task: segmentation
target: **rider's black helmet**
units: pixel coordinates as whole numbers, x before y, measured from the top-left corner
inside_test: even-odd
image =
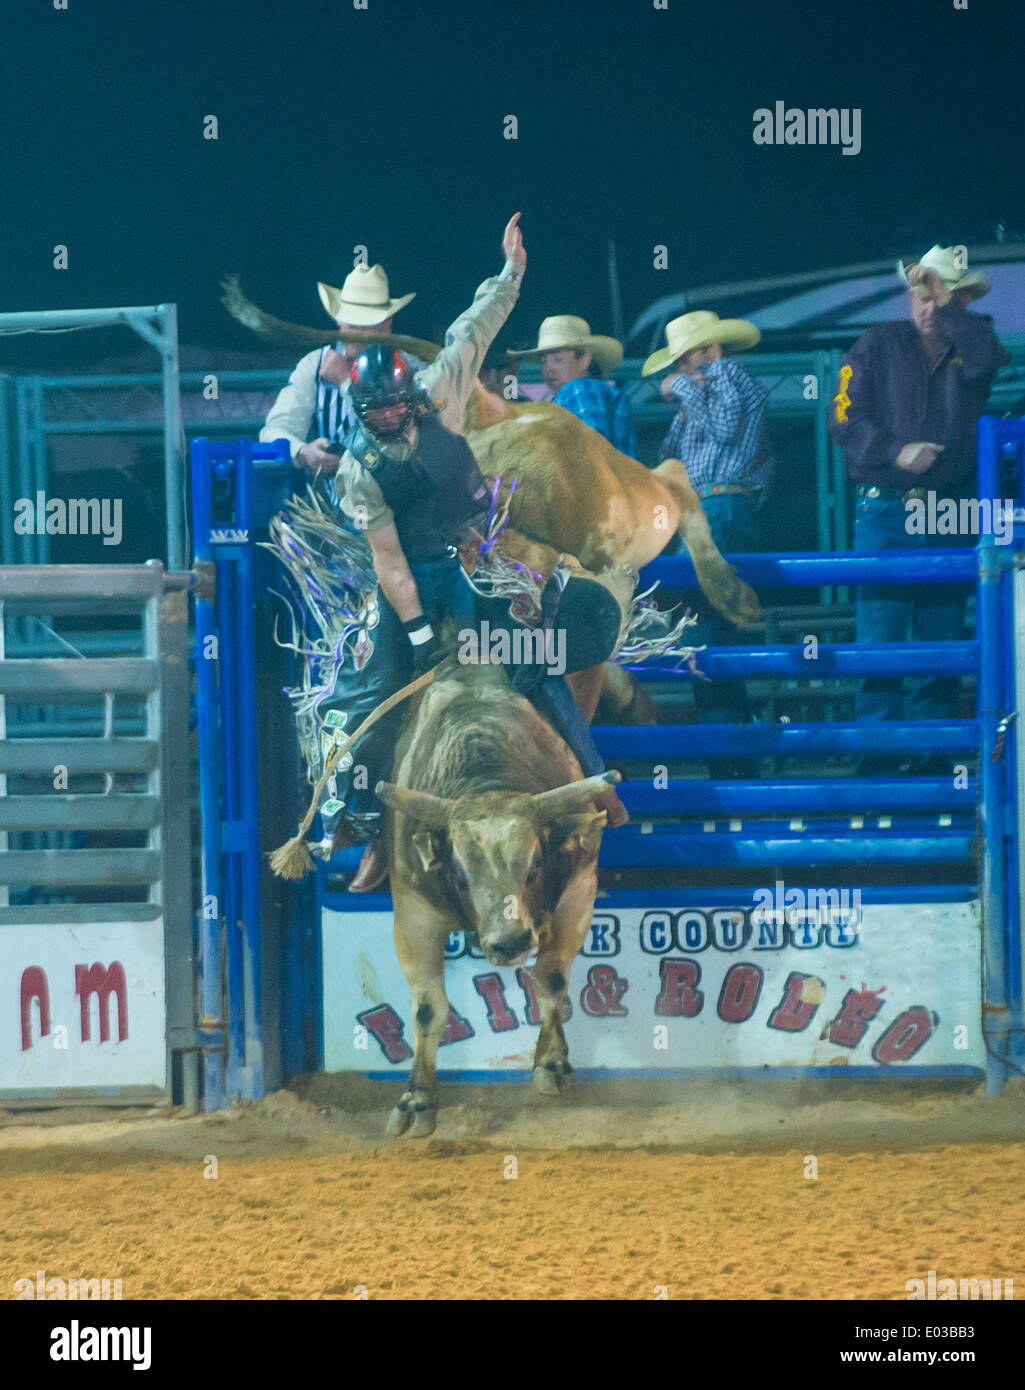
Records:
[[[397,351],[379,344],[370,344],[357,358],[351,372],[350,398],[357,417],[381,437],[395,437],[403,432],[413,412],[417,395],[412,368]],[[398,424],[386,430],[367,421],[367,412],[379,410],[403,404],[405,409]]]

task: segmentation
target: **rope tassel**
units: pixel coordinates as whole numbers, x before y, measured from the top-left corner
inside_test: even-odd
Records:
[[[342,756],[350,751],[368,730],[398,704],[430,683],[435,675],[436,667],[409,683],[380,703],[353,733],[336,741],[325,760],[324,767],[314,787],[307,810],[294,836],[269,854],[270,868],[276,876],[291,880],[300,879],[315,867],[305,838],[315,817],[323,793]]]

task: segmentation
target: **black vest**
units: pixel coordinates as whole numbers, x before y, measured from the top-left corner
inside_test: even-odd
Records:
[[[359,424],[345,439],[346,448],[378,485],[395,518],[395,524],[404,553],[411,563],[441,558],[453,546],[468,538],[473,528],[482,524],[488,512],[489,489],[466,439],[448,430],[432,410],[422,411],[417,418],[418,436],[415,450],[407,460],[398,461],[385,454],[377,440]]]

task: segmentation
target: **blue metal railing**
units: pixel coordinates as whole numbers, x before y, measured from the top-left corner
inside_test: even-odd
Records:
[[[987,1088],[998,1092],[1023,1038],[1015,787],[1016,729],[1004,719],[1014,709],[1010,575],[1023,530],[1016,524],[1013,547],[984,535],[976,548],[860,554],[730,556],[743,577],[761,588],[888,583],[914,585],[976,581],[976,640],[927,643],[820,645],[813,663],[802,646],[707,649],[699,654],[700,668],[709,676],[803,677],[973,673],[979,682],[977,719],[915,722],[729,726],[650,726],[596,729],[598,748],[613,760],[772,756],[822,757],[858,753],[939,752],[980,756],[978,778],[953,787],[949,779],[808,779],[678,783],[653,797],[648,783],[625,783],[623,796],[639,816],[744,817],[739,829],[707,832],[681,820],[632,826],[604,838],[601,863],[605,869],[667,868],[697,864],[735,866],[861,864],[957,866],[964,871],[960,886],[929,885],[906,890],[924,902],[962,895],[980,844]],[[285,445],[261,446],[245,441],[194,445],[197,553],[217,568],[217,613],[206,598],[198,601],[197,640],[221,635],[220,678],[199,659],[201,748],[213,749],[218,732],[216,716],[204,703],[220,701],[220,752],[204,760],[203,839],[208,891],[222,901],[222,920],[242,923],[242,934],[229,932],[226,966],[229,1045],[226,1086],[231,1093],[259,1094],[259,1011],[253,983],[259,979],[259,891],[254,760],[246,755],[254,725],[255,686],[251,550],[254,519],[253,485],[265,467],[282,480],[288,471]],[[1001,496],[1000,460],[1025,446],[1025,422],[980,421],[980,498]],[[204,922],[204,1009],[215,1014],[219,1006],[221,934]],[[231,485],[233,510],[218,522],[248,533],[211,546],[211,488],[217,479]],[[666,557],[646,567],[641,583],[696,587],[692,568],[684,557]],[[642,679],[691,680],[689,673],[647,668]],[[337,855],[331,867],[340,872],[352,868],[359,851]],[[215,1064],[208,1063],[208,1106],[218,1095]],[[771,817],[817,816],[815,823],[790,826]]]
[[[204,906],[201,925],[201,1005],[207,1020],[225,1020],[227,1054],[206,1053],[203,1106],[210,1111],[223,1105],[227,1096],[262,1096],[264,1066],[261,1012],[261,912],[257,769],[257,685],[255,654],[253,561],[255,525],[253,462],[260,459],[288,466],[288,446],[282,441],[266,446],[244,439],[226,443],[197,439],[192,446],[196,560],[212,568],[213,593],[201,582],[196,600],[196,657]],[[222,485],[229,498],[229,523],[215,513],[214,488]],[[231,533],[236,539],[214,539]]]

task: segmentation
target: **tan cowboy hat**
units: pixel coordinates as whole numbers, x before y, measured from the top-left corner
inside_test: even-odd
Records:
[[[378,264],[371,267],[358,266],[347,276],[341,290],[318,281],[318,289],[323,306],[335,321],[363,327],[375,326],[391,316],[415,297],[415,292],[396,299],[390,299],[388,278],[382,266]]]
[[[755,346],[761,339],[760,330],[752,323],[739,319],[721,319],[713,311],[693,311],[669,322],[666,326],[667,347],[657,351],[646,359],[642,369],[642,376],[648,376],[660,371],[690,350],[714,343],[732,346],[740,351]]]
[[[942,247],[935,245],[917,261],[897,261],[897,271],[904,284],[908,285],[907,270],[914,264],[936,272],[950,291],[964,291],[971,299],[980,298],[989,292],[992,286],[989,278],[984,272],[975,272],[966,275],[958,254],[962,247]],[[925,293],[917,286],[908,286],[917,293]]]
[[[589,349],[603,372],[611,372],[623,357],[623,345],[611,337],[591,334],[589,323],[581,318],[571,315],[559,315],[546,318],[540,325],[537,347],[526,350],[510,351],[509,356],[529,358],[538,357],[542,352],[571,348]]]

